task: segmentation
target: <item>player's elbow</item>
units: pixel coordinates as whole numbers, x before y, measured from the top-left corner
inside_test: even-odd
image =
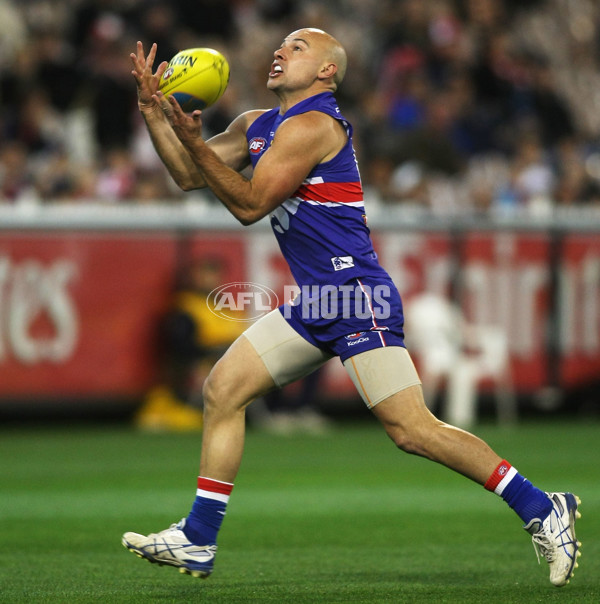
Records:
[[[183,170],[181,171],[171,171],[171,175],[177,186],[185,192],[188,192],[197,189],[204,188],[206,185],[205,180],[187,171]]]
[[[187,192],[194,190],[196,187],[192,184],[194,183],[188,182],[187,181],[181,182],[177,181],[176,183],[182,191]]]
[[[248,226],[253,224],[257,222],[262,217],[257,217],[254,212],[250,211],[242,212],[236,214],[237,220],[244,226]]]
[[[238,208],[234,213],[235,216],[240,223],[244,226],[248,226],[253,224],[257,222],[269,213],[261,208],[253,207],[248,207],[244,208]]]
[[[175,178],[175,183],[176,181],[177,186],[185,192],[188,192],[199,188],[199,185],[192,179],[188,176],[182,175]]]

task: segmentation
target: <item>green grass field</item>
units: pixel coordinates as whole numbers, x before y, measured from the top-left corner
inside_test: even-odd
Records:
[[[276,437],[249,430],[245,456],[220,537],[220,548],[214,574],[204,581],[138,559],[119,544],[124,531],[150,532],[162,529],[186,515],[194,498],[200,435],[143,435],[125,427],[56,426],[46,429],[13,428],[0,431],[0,603],[51,602],[206,602],[217,603],[256,602],[475,603],[600,602],[600,543],[599,424],[595,421],[583,423],[528,423],[512,429],[486,426],[474,430],[542,489],[575,491],[583,499],[577,537],[583,542],[580,566],[569,586],[559,589],[549,585],[547,563],[537,564],[533,548],[516,515],[496,496],[439,466],[397,451],[373,420],[341,426],[329,437]]]

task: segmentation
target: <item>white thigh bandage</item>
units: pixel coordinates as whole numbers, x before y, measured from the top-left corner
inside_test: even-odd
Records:
[[[404,347],[390,346],[367,351],[351,357],[344,362],[344,366],[367,407],[371,408],[390,396],[411,386],[422,384],[408,351]]]
[[[259,355],[277,386],[282,387],[311,373],[322,365],[333,356],[308,342],[293,329],[283,317],[279,310],[275,309],[260,319],[244,332],[244,336],[248,339]]]

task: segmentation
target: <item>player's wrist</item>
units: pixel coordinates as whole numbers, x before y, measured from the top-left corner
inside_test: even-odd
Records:
[[[144,115],[149,115],[153,113],[158,109],[159,109],[159,105],[158,104],[154,102],[150,103],[146,103],[138,102],[138,107],[140,112]]]

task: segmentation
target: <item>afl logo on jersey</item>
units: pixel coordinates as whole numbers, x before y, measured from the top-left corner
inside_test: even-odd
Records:
[[[252,139],[249,143],[248,150],[249,148],[250,153],[254,154],[258,154],[262,152],[267,146],[267,140],[261,137],[257,137]]]

